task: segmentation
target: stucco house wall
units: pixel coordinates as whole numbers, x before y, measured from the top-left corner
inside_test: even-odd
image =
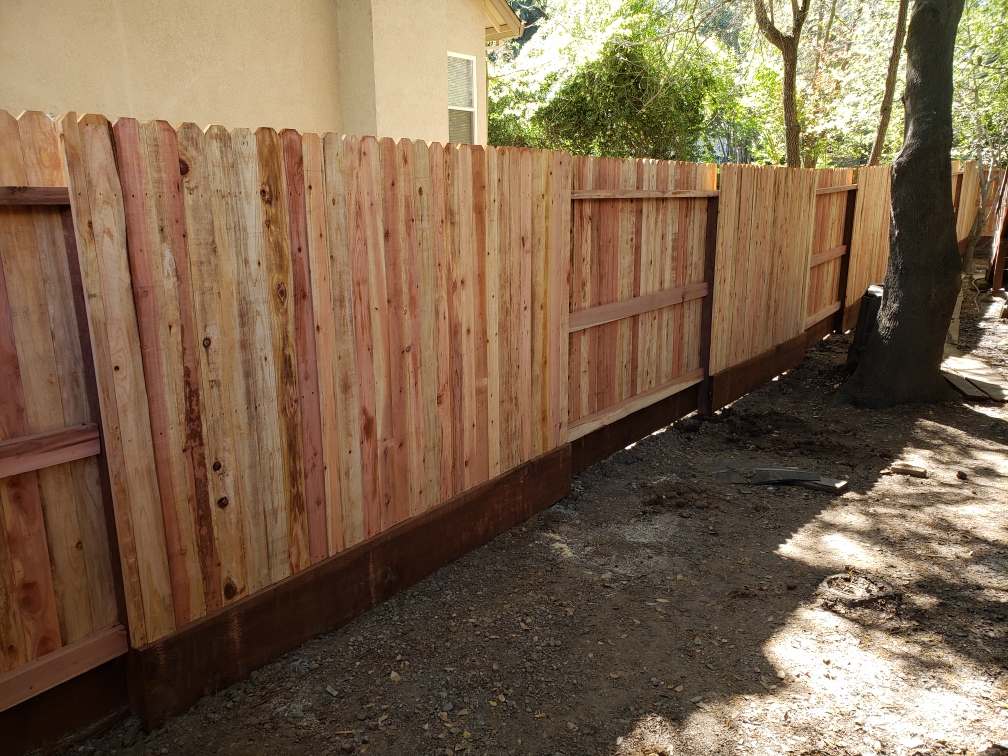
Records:
[[[30,108],[56,115],[70,110],[140,118],[252,127],[265,126],[344,131],[341,110],[337,7],[331,0],[302,0],[280,4],[263,0],[72,0],[4,0],[0,5],[0,106],[16,114]]]
[[[4,0],[0,5],[0,107],[16,114],[31,108],[56,115],[70,110],[149,119],[255,128],[260,126],[447,141],[447,51],[472,55],[477,61],[477,142],[486,141],[486,35],[491,34],[485,0],[294,0],[284,3],[265,0],[73,0]]]

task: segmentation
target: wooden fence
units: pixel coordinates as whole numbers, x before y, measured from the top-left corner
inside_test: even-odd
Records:
[[[104,399],[122,428],[123,487],[113,490],[132,642],[138,646],[273,584],[565,442],[567,279],[570,207],[568,155],[528,150],[459,147],[259,129],[255,132],[119,120],[111,130],[105,119],[88,116],[62,122],[95,347]]]
[[[704,276],[708,210],[707,198],[716,197],[717,166],[640,160],[607,159],[575,157],[572,197],[574,204],[570,312],[570,439],[578,438],[617,419],[701,381],[705,375],[701,363],[701,300],[710,291]]]
[[[846,306],[851,307],[858,301],[869,285],[883,280],[888,259],[891,198],[891,171],[889,166],[876,166],[858,169],[858,186],[852,235],[850,259],[846,289]]]
[[[563,495],[572,463],[580,467],[682,414],[723,405],[800,361],[806,345],[850,321],[865,286],[883,278],[888,250],[889,168],[818,171],[732,165],[711,165],[573,157],[564,153],[225,128],[68,115],[57,124],[33,112],[16,120],[4,113],[0,119],[0,365],[8,391],[0,403],[0,488],[7,537],[0,539],[0,711],[117,653],[106,636],[127,627],[144,722],[156,724],[202,694],[248,673],[250,666],[354,615],[408,582],[488,538]],[[303,621],[280,638],[262,619],[268,607],[302,612]],[[60,445],[35,434],[83,432],[75,457],[51,456]],[[45,665],[47,653],[70,644],[75,665]],[[528,482],[537,469],[563,478],[533,491]],[[16,466],[28,442],[42,444],[33,466]],[[394,561],[407,552],[430,554],[421,568]],[[277,601],[307,591],[300,610]],[[451,529],[475,511],[465,534]],[[335,573],[364,582],[336,585]]]

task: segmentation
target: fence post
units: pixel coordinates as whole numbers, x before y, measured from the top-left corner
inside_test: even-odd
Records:
[[[713,383],[710,374],[712,335],[713,303],[715,284],[717,234],[719,207],[719,196],[714,196],[707,199],[707,222],[705,236],[704,279],[708,285],[707,294],[703,299],[701,323],[700,366],[704,373],[704,378],[699,388],[698,410],[702,414],[710,414],[713,406]]]
[[[956,174],[956,181],[953,200],[953,210],[956,224],[958,224],[959,213],[960,209],[960,203],[965,170],[962,166]]]
[[[853,189],[848,190],[847,195],[843,236],[843,244],[846,248],[845,254],[841,257],[841,261],[838,284],[838,294],[840,301],[840,308],[835,317],[834,331],[840,333],[844,332],[845,317],[847,305],[847,290],[849,266],[853,252],[852,247],[852,239],[858,189],[856,185]]]

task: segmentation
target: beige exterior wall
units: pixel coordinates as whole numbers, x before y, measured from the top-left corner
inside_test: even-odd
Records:
[[[485,14],[482,3],[478,0],[446,0],[446,51],[465,54],[476,57],[477,115],[477,143],[486,145],[487,127],[487,95]],[[444,87],[446,115],[445,129],[447,130],[447,70]]]
[[[15,113],[31,108],[55,115],[71,110],[145,119],[160,118],[173,122],[192,121],[204,126],[217,122],[232,127],[285,127],[318,131],[343,131],[339,71],[337,8],[333,0],[300,0],[284,3],[256,0],[4,0],[0,5],[0,106]]]
[[[265,0],[0,0],[0,106],[16,114],[31,108],[55,115],[71,110],[173,122],[192,121],[204,126],[295,128],[304,131],[368,134],[443,142],[448,138],[447,85],[447,51],[472,55],[477,61],[477,136],[480,143],[486,142],[486,100],[485,13],[482,0],[294,0],[284,3]]]
[[[377,135],[374,41],[371,0],[338,0],[339,30],[340,47],[339,51],[340,87],[343,121],[342,132],[357,135]]]
[[[486,93],[485,14],[481,0],[432,0],[426,3],[415,0],[372,0],[377,136],[404,137],[444,143],[448,140],[447,51],[475,56],[477,63],[477,137],[479,143],[486,143]]]
[[[447,60],[444,43],[444,0],[420,3],[416,0],[372,0],[374,23],[375,82],[378,136],[404,137],[443,142],[447,137]]]

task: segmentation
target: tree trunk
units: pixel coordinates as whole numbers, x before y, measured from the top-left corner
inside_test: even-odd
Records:
[[[796,80],[798,49],[802,29],[808,13],[810,0],[791,0],[792,14],[792,30],[790,34],[785,34],[775,26],[772,18],[768,15],[765,0],[752,0],[758,27],[765,38],[781,51],[784,68],[784,78],[782,84],[782,106],[784,119],[786,148],[786,161],[788,167],[801,167],[801,127],[797,114]]]
[[[873,407],[884,407],[907,402],[944,400],[955,395],[940,374],[944,344],[960,284],[961,261],[958,253],[949,169],[952,138],[953,52],[958,24],[965,0],[915,0],[908,30],[904,145],[893,165],[890,247],[883,301],[876,330],[870,336],[858,368],[838,394],[838,400]]]
[[[797,65],[797,41],[785,37],[785,44],[780,48],[784,65],[784,71],[782,99],[786,146],[786,163],[788,167],[801,167],[801,128],[797,113],[796,81]]]
[[[891,115],[892,104],[905,33],[908,4],[908,0],[900,0],[897,15],[897,21],[894,36],[893,46],[889,62],[877,133],[868,163],[871,167],[878,164],[882,153]]]

